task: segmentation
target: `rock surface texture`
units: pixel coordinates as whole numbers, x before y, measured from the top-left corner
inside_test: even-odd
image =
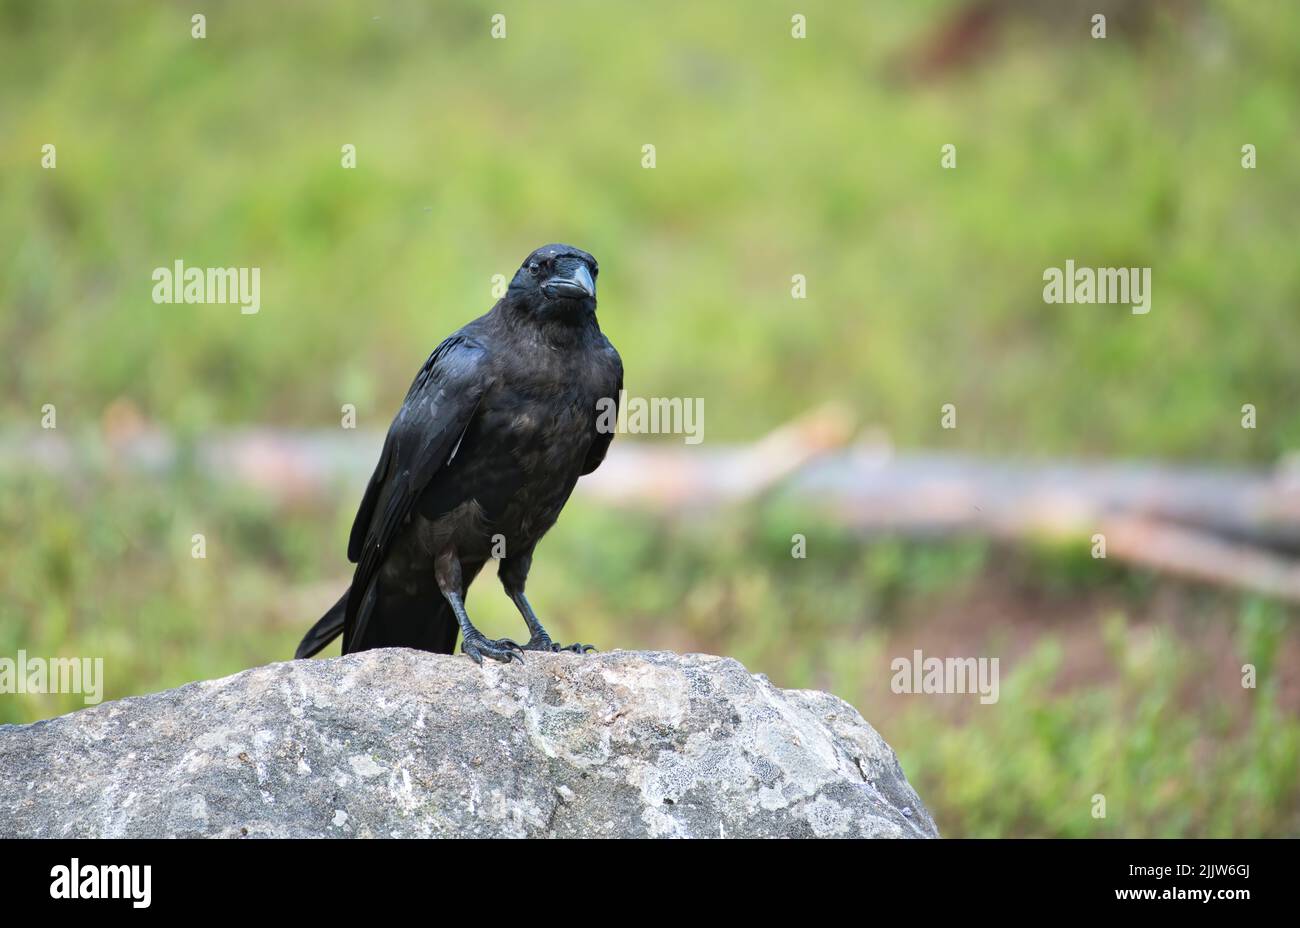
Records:
[[[851,706],[828,693],[779,689],[733,660],[703,655],[624,651],[583,655],[529,653],[526,663],[476,665],[466,658],[388,648],[326,660],[282,662],[160,693],[113,702],[29,726],[0,726],[0,837],[165,836],[638,837],[938,837],[936,825],[905,778],[891,748]]]

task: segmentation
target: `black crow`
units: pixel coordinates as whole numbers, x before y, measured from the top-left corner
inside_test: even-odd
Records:
[[[420,370],[393,422],[351,530],[347,556],[357,565],[350,590],[306,633],[294,656],[311,657],[341,633],[343,653],[394,645],[452,654],[459,632],[462,650],[480,664],[484,656],[507,662],[524,650],[587,651],[590,645],[553,643],[524,596],[524,588],[536,544],[554,523],[580,477],[598,468],[613,437],[609,410],[618,402],[623,376],[621,358],[600,329],[595,316],[597,263],[590,253],[554,243],[529,254],[496,306],[439,344]],[[530,639],[522,646],[509,639],[489,640],[472,625],[464,607],[465,591],[488,559],[500,555],[498,576],[528,625]]]

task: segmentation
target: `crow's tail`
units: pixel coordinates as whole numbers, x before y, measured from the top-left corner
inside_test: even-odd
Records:
[[[345,591],[341,597],[304,636],[295,653],[295,659],[307,658],[316,654],[343,632],[347,602],[350,591]]]

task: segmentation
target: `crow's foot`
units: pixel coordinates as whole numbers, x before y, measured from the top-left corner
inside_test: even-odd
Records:
[[[513,660],[523,661],[522,648],[510,639],[491,640],[480,634],[463,638],[461,650],[477,663],[482,664],[483,657],[490,657],[498,661],[508,663]]]
[[[518,647],[526,651],[559,652],[566,652],[582,654],[591,651],[597,650],[593,645],[576,643],[567,646],[563,646],[551,640],[547,634],[531,637],[528,642]]]

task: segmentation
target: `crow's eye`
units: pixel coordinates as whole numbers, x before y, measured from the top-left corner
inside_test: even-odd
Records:
[[[538,276],[540,269],[539,263],[537,261],[533,261],[528,265],[528,269],[530,273],[534,276]]]

